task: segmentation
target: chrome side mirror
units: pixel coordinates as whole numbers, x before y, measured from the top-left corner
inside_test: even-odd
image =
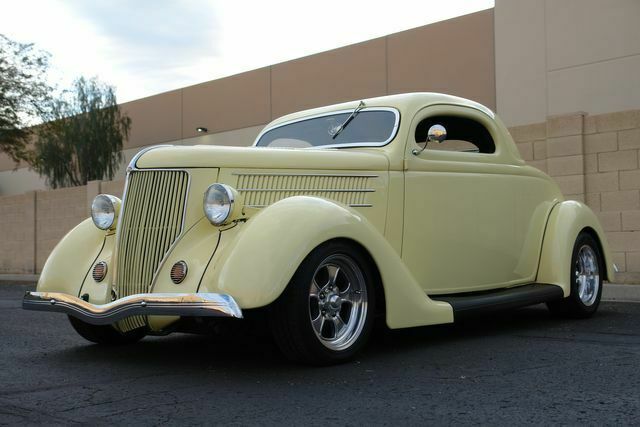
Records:
[[[429,142],[434,142],[441,143],[446,140],[447,136],[446,128],[439,124],[434,124],[429,128],[427,136],[427,140],[425,141],[425,145],[420,149],[413,149],[412,154],[416,156],[423,152],[426,149]]]
[[[430,142],[434,142],[441,143],[446,140],[447,136],[447,132],[444,126],[438,124],[434,124],[429,128],[428,132],[427,141]]]

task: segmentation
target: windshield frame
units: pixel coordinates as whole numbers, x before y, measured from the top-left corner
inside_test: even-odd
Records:
[[[331,148],[346,148],[369,147],[381,147],[389,144],[397,135],[400,123],[400,114],[399,110],[393,107],[366,107],[361,109],[353,120],[357,120],[357,115],[367,112],[380,111],[385,111],[392,112],[395,117],[394,124],[389,137],[385,141],[379,142],[374,142],[340,143],[300,148],[288,147],[278,147],[276,148],[308,150],[313,150]],[[261,138],[268,132],[278,128],[300,122],[314,119],[324,117],[341,114],[351,114],[355,109],[347,109],[343,110],[336,110],[302,117],[290,120],[271,127],[266,127],[258,134],[252,147],[263,148],[275,148],[277,147],[262,146],[257,145]]]

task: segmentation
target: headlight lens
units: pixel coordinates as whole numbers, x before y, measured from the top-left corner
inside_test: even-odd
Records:
[[[96,196],[92,203],[91,210],[91,215],[94,223],[99,229],[106,230],[113,228],[120,208],[120,199],[114,196],[103,194]]]
[[[215,183],[208,187],[205,193],[203,205],[205,215],[211,223],[217,226],[222,225],[228,220],[233,210],[234,198],[234,192],[231,187],[224,184]]]

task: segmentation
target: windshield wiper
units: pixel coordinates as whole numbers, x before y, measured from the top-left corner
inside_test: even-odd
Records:
[[[333,129],[332,135],[332,139],[335,139],[349,124],[355,117],[359,112],[359,111],[365,107],[365,103],[361,100],[360,103],[343,123],[336,128]]]

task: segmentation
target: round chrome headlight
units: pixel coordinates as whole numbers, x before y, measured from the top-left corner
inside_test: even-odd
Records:
[[[91,208],[91,214],[93,222],[99,229],[106,230],[112,229],[115,225],[118,216],[121,203],[120,199],[114,196],[104,194],[100,194],[94,198]]]
[[[215,183],[208,187],[205,193],[203,204],[204,214],[212,224],[217,226],[225,224],[230,218],[234,208],[235,196],[235,192],[230,186],[223,184]]]

